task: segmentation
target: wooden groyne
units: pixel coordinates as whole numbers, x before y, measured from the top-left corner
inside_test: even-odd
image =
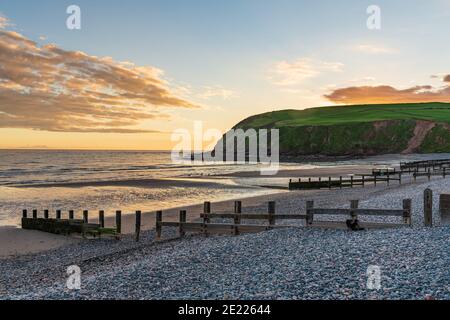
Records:
[[[357,174],[349,177],[345,177],[333,178],[332,177],[324,178],[320,177],[315,179],[311,178],[304,179],[300,178],[296,181],[290,178],[289,185],[289,190],[317,189],[350,188],[357,186],[365,187],[368,183],[374,184],[375,186],[379,183],[384,182],[389,185],[391,182],[396,181],[400,184],[402,183],[402,172],[398,172],[394,174],[359,175]]]
[[[234,213],[211,213],[211,203],[205,202],[204,207],[204,211],[200,216],[201,222],[186,222],[186,210],[180,211],[179,222],[167,222],[163,221],[163,211],[157,211],[156,227],[157,239],[161,238],[163,227],[177,227],[181,238],[188,232],[200,233],[205,235],[212,234],[225,234],[238,235],[242,233],[248,233],[265,231],[280,228],[299,228],[299,225],[277,225],[275,222],[285,220],[305,220],[305,227],[309,227],[333,229],[349,229],[353,230],[383,228],[393,228],[398,227],[411,226],[411,199],[404,199],[402,209],[366,209],[358,208],[359,200],[351,201],[349,209],[331,208],[324,209],[314,207],[314,201],[307,201],[306,206],[306,210],[304,214],[284,214],[276,212],[276,204],[272,201],[268,203],[268,208],[267,213],[242,213],[242,201],[236,201],[234,205]],[[395,223],[359,222],[359,216],[388,216],[401,217],[404,223]],[[326,221],[314,220],[319,216],[325,215],[338,215],[347,217],[347,221]],[[225,220],[230,220],[230,222],[211,222],[218,219]],[[258,224],[248,222],[249,221],[259,221]],[[241,223],[245,220],[248,223]]]
[[[426,160],[422,161],[406,162],[401,162],[400,165],[400,169],[405,171],[408,170],[413,172],[428,171],[429,169],[432,170],[447,168],[450,168],[450,159],[442,159],[438,160]]]
[[[28,217],[28,210],[22,210],[22,218],[21,223],[23,229],[41,231],[54,234],[70,235],[73,234],[82,234],[84,238],[89,235],[95,237],[107,234],[116,236],[121,233],[119,227],[113,228],[104,228],[104,210],[99,210],[99,223],[89,223],[88,210],[83,210],[83,219],[74,219],[74,210],[69,210],[69,219],[62,219],[62,210],[56,210],[55,218],[50,218],[49,210],[43,210],[43,217],[39,217],[37,208],[32,210],[32,218]]]
[[[297,214],[288,214],[277,212],[275,201],[268,202],[267,213],[242,213],[242,201],[235,201],[233,212],[214,213],[210,202],[205,202],[203,210],[197,221],[187,222],[187,210],[179,210],[179,221],[163,221],[163,211],[157,211],[155,224],[156,238],[161,240],[163,228],[168,227],[177,228],[180,237],[184,237],[188,232],[207,235],[212,234],[226,234],[239,235],[243,233],[250,233],[259,232],[281,228],[308,228],[347,229],[352,230],[394,228],[412,226],[412,199],[403,199],[402,207],[397,209],[359,208],[359,200],[351,200],[349,208],[324,208],[316,207],[313,200],[307,201],[305,212]],[[121,231],[122,211],[116,211],[116,228],[104,228],[104,211],[100,209],[98,217],[99,223],[89,223],[89,211],[83,210],[83,219],[74,219],[74,210],[69,211],[69,219],[63,219],[61,210],[56,210],[56,218],[51,218],[49,210],[43,210],[43,217],[39,217],[39,211],[35,209],[32,212],[32,218],[28,217],[28,210],[23,210],[22,229],[37,230],[51,233],[69,235],[73,233],[80,233],[84,236],[89,235],[99,237],[103,234],[113,235],[118,239]],[[427,188],[424,192],[423,204],[424,224],[427,228],[433,226],[433,191]],[[450,220],[450,194],[440,194],[440,213],[443,221]],[[402,218],[401,222],[396,223],[362,222],[358,219],[363,216],[394,217]],[[140,241],[142,215],[154,213],[135,211],[135,238],[136,242]],[[346,221],[326,220],[318,220],[322,216],[343,216]],[[304,225],[298,225],[277,224],[278,221],[293,221],[296,220],[304,220]],[[258,223],[250,223],[255,220]]]
[[[340,176],[339,178],[331,177],[327,177],[290,179],[288,186],[289,190],[327,189],[333,189],[352,188],[358,186],[365,187],[368,183],[375,186],[379,183],[385,183],[389,186],[391,182],[396,181],[401,184],[404,176],[412,177],[414,182],[420,177],[427,177],[429,181],[434,176],[441,176],[445,178],[449,175],[450,165],[450,160],[428,160],[430,161],[402,162],[400,165],[400,170],[393,168],[373,169],[371,173],[365,174],[356,173],[346,177]]]

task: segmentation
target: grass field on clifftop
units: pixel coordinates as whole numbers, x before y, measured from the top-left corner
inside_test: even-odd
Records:
[[[330,125],[379,121],[388,120],[428,120],[438,122],[445,122],[450,123],[450,103],[416,103],[412,104],[390,104],[368,105],[340,106],[314,108],[302,110],[287,110],[271,112],[258,115],[249,118],[243,121],[236,126],[243,129],[250,128],[273,127],[281,128],[283,127],[321,125]]]

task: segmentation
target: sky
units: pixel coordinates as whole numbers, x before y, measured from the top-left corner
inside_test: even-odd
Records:
[[[193,130],[195,121],[202,121],[204,129],[218,129],[225,132],[246,117],[265,112],[286,109],[300,109],[341,104],[435,101],[450,102],[450,40],[450,0],[371,0],[316,1],[300,0],[141,0],[120,1],[115,0],[39,0],[0,0],[0,148],[115,149],[169,150],[175,145],[170,136],[177,129]],[[70,15],[66,11],[71,4],[81,8],[81,29],[68,30],[66,22]],[[380,8],[380,29],[368,28],[367,21],[373,14],[366,11],[371,4]]]

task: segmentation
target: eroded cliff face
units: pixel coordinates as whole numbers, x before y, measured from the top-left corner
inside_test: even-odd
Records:
[[[362,122],[332,125],[280,127],[280,155],[282,159],[286,159],[306,156],[319,157],[349,157],[366,156],[395,153],[399,154],[443,152],[450,152],[450,124],[422,120],[388,120],[384,121]]]

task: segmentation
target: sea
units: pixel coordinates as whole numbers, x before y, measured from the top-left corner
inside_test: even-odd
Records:
[[[257,164],[187,163],[180,164],[172,162],[170,151],[117,151],[55,150],[25,150],[0,150],[0,226],[19,224],[22,209],[48,209],[52,212],[58,209],[63,211],[74,210],[78,212],[82,210],[105,210],[107,215],[111,215],[117,210],[130,213],[137,209],[147,212],[200,203],[204,201],[220,201],[268,194],[283,191],[266,186],[287,186],[288,178],[257,176],[233,176],[233,174],[243,172],[258,172],[261,166]],[[427,155],[388,155],[345,161],[328,162],[280,163],[280,170],[310,169],[326,166],[364,165],[383,166],[397,165],[401,161],[410,161],[430,159],[450,158],[450,154],[431,154]]]

